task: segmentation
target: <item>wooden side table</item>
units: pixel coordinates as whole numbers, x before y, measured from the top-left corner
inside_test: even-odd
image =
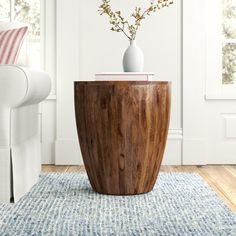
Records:
[[[75,108],[77,128],[80,145],[85,166],[92,188],[99,193],[117,195],[129,195],[145,193],[152,190],[157,178],[164,153],[168,132],[170,112],[171,94],[171,87],[170,82],[138,81],[111,81],[103,82],[75,82],[74,86],[75,98]]]

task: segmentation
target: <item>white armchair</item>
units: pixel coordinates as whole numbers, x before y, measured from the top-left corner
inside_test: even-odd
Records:
[[[23,195],[37,182],[41,167],[41,153],[39,131],[39,122],[38,120],[39,112],[38,113],[39,103],[49,95],[51,87],[51,81],[48,75],[43,72],[32,70],[17,66],[9,65],[1,65],[0,68],[0,202],[9,202],[13,197],[15,202]]]
[[[47,73],[15,65],[0,65],[0,203],[8,203],[11,201],[17,202],[38,180],[39,174],[41,170],[41,152],[39,126],[39,103],[49,95],[51,88],[51,81]],[[3,25],[0,24],[0,29],[5,29],[14,27],[14,25],[7,24]]]

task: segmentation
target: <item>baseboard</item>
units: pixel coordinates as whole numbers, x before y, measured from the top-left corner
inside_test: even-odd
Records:
[[[203,140],[187,140],[183,139],[183,165],[205,165],[207,164],[206,151],[206,142]]]
[[[70,140],[58,140],[56,141],[55,150],[55,164],[58,165],[83,165],[82,155],[81,154],[78,141]],[[165,165],[181,165],[182,163],[182,129],[171,129],[170,131],[169,129],[168,139],[164,156],[163,163]]]
[[[43,142],[42,145],[42,164],[55,164],[55,142]]]
[[[181,165],[182,163],[182,140],[177,140],[178,139],[174,140],[168,140],[167,143],[164,156],[163,158],[162,165]]]
[[[164,156],[163,160],[162,165],[181,165],[182,163],[182,145],[183,133],[182,129],[170,129],[168,134],[168,138],[167,142]]]
[[[58,165],[82,165],[83,163],[82,157],[78,141],[70,140],[58,140],[56,141],[55,150],[55,164]]]

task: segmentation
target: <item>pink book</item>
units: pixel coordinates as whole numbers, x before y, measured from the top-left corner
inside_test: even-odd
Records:
[[[154,73],[152,72],[132,73],[134,72],[127,73],[121,72],[106,72],[102,73],[96,73],[95,76],[95,81],[150,81],[154,80]]]

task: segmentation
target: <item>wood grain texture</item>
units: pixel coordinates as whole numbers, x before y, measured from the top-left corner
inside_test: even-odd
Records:
[[[42,167],[42,171],[45,172],[67,172],[69,167],[65,165],[59,165],[61,166],[57,165],[59,166],[51,165],[43,165]]]
[[[171,87],[169,82],[141,82],[128,81],[124,82],[75,82],[75,108],[77,128],[80,145],[85,166],[90,182],[94,190],[100,193],[116,195],[130,195],[144,193],[148,192],[152,190],[157,178],[162,160],[165,148],[169,124],[171,96]]]

